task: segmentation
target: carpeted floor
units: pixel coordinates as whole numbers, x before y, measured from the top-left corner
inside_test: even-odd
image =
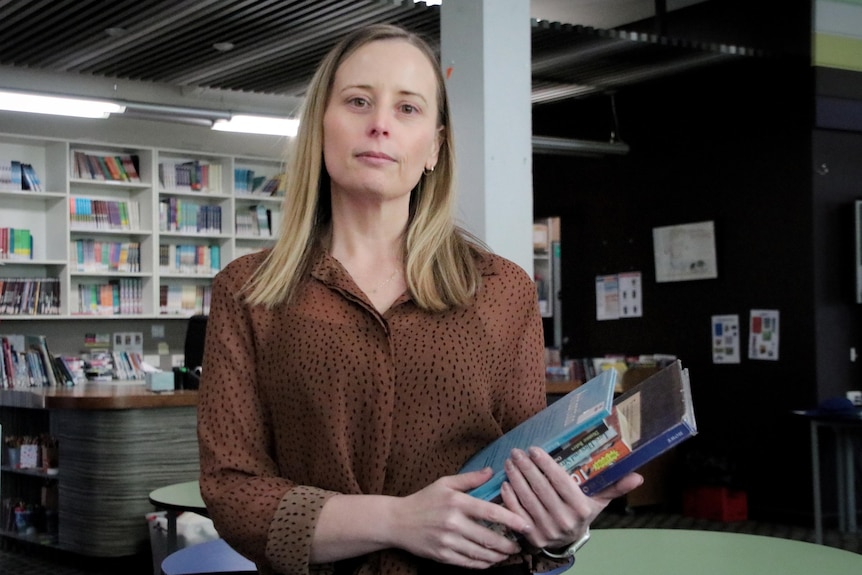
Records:
[[[150,554],[118,559],[94,559],[3,539],[0,543],[0,574],[5,575],[149,575],[153,573],[152,558]],[[784,525],[750,520],[737,522],[721,522],[689,518],[675,513],[647,512],[633,513],[607,512],[600,516],[593,525],[594,529],[609,528],[646,528],[687,529],[741,532],[810,542],[814,542],[814,529],[809,527]],[[862,554],[862,533],[844,534],[834,529],[826,529],[824,533],[824,544]]]

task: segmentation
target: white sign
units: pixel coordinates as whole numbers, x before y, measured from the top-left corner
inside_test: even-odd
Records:
[[[779,310],[751,310],[750,314],[749,359],[778,361],[779,357]]]
[[[712,349],[713,363],[718,364],[736,364],[740,363],[740,340],[739,317],[736,313],[732,315],[722,315],[712,316]]]
[[[653,228],[656,282],[667,282],[717,278],[717,271],[714,230],[713,221]]]
[[[617,319],[620,317],[619,296],[619,282],[618,275],[596,276],[596,319],[600,321]]]
[[[627,272],[618,274],[619,292],[619,299],[620,317],[642,317],[642,281],[640,272]]]

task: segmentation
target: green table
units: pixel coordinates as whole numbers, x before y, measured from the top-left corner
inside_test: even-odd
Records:
[[[153,490],[149,495],[149,502],[157,508],[165,510],[168,525],[167,540],[167,553],[170,554],[177,550],[177,517],[180,512],[188,511],[207,516],[206,506],[200,494],[199,482],[196,480],[187,482],[173,484]]]
[[[793,540],[738,533],[668,529],[631,528],[627,529],[594,529],[591,541],[578,552],[575,566],[566,571],[566,575],[610,575],[614,574],[641,575],[856,575],[862,574],[862,555],[830,547]]]

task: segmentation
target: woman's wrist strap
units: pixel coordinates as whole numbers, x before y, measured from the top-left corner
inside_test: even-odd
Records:
[[[563,559],[576,556],[574,554],[590,540],[590,531],[588,527],[584,534],[581,538],[574,542],[566,548],[561,550],[554,550],[552,551],[545,548],[541,549],[542,553],[549,557],[557,559]]]

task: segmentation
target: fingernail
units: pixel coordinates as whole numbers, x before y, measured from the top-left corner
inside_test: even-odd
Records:
[[[525,456],[524,452],[519,449],[513,449],[511,452],[511,459],[517,461],[522,460]]]
[[[537,447],[533,446],[529,448],[529,450],[530,456],[535,459],[536,458],[542,453],[542,450]]]

